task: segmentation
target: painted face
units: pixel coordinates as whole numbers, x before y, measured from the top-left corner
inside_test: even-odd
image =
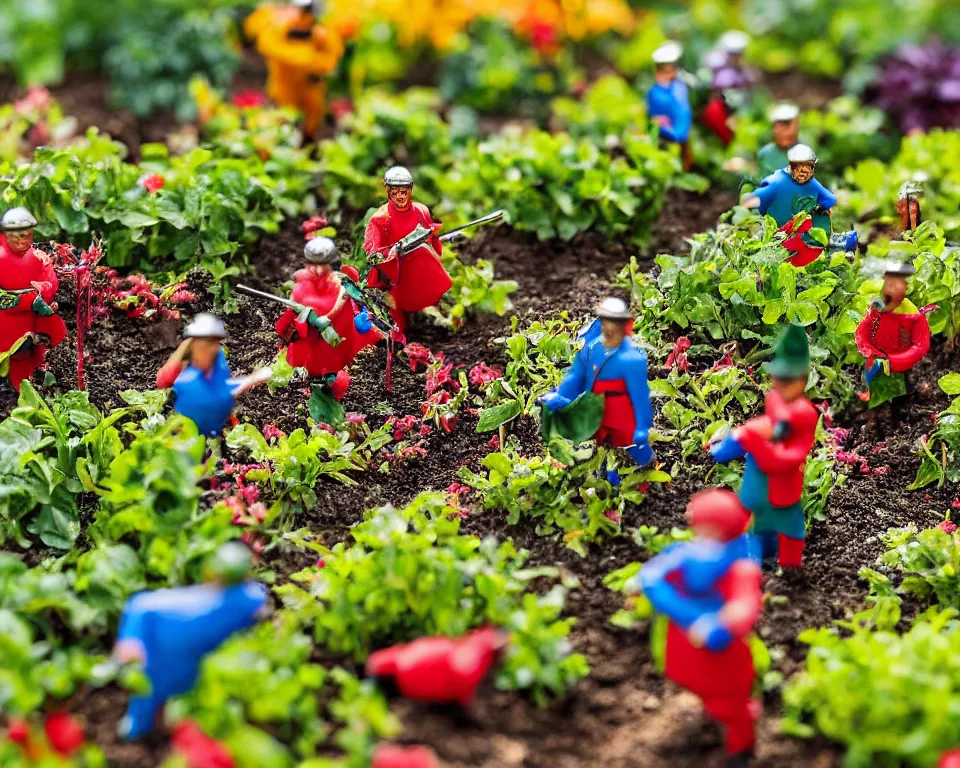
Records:
[[[884,283],[882,297],[885,303],[885,311],[891,311],[900,306],[907,294],[907,280],[905,276],[901,275],[888,274],[884,275]]]
[[[408,186],[387,187],[388,199],[400,210],[406,210],[410,205],[412,201],[412,187]]]
[[[656,82],[662,85],[670,83],[676,78],[677,72],[677,68],[675,64],[671,63],[657,64],[655,70],[655,78]]]
[[[16,255],[21,256],[25,254],[31,247],[33,243],[33,229],[26,230],[6,232],[5,237],[9,247]]]
[[[773,123],[772,130],[774,143],[779,147],[783,149],[789,149],[798,143],[799,123],[799,117],[789,121],[778,121]]]
[[[800,184],[804,184],[814,177],[814,163],[792,163],[790,166],[790,174],[794,181]]]
[[[604,341],[604,346],[611,348],[618,346],[622,342],[625,335],[625,322],[620,320],[615,320],[601,319],[601,330]]]
[[[773,388],[782,398],[786,402],[790,402],[797,399],[804,394],[807,383],[807,378],[788,379],[772,378]]]
[[[216,361],[221,347],[221,343],[219,339],[203,338],[194,338],[190,345],[191,365],[197,368],[206,374],[212,370]]]

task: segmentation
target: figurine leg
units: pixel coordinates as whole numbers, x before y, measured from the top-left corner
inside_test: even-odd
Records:
[[[131,697],[126,715],[120,722],[119,729],[119,735],[126,740],[132,740],[140,738],[154,731],[156,716],[164,702],[152,696],[144,697]]]
[[[805,543],[804,539],[791,538],[782,534],[778,534],[778,550],[779,565],[784,568],[798,568],[802,567],[802,555]]]
[[[723,726],[725,735],[725,750],[728,755],[749,754],[754,748],[755,739],[756,707],[749,697],[730,697],[704,700],[704,706],[708,715]]]
[[[46,346],[36,346],[26,354],[13,356],[9,361],[9,378],[12,385],[17,392],[19,392],[21,383],[24,379],[30,379],[38,368],[44,364],[46,353]]]
[[[754,531],[747,534],[748,538],[748,551],[750,558],[759,564],[762,565],[765,560],[776,557],[778,553],[778,545],[776,532],[770,531]]]

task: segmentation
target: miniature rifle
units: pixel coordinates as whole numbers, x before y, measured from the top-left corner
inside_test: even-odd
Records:
[[[34,287],[23,289],[0,289],[0,311],[8,311],[16,308],[20,301],[22,296],[31,293],[37,293],[32,305],[32,311],[41,316],[50,316],[54,314],[54,310],[43,299],[39,290]]]
[[[329,318],[325,316],[320,316],[312,309],[297,302],[239,284],[236,289],[248,295],[281,304],[292,310],[298,314],[298,320],[305,323],[318,330],[323,340],[332,346],[335,346],[342,342],[342,338],[331,325]]]
[[[397,253],[400,258],[412,252],[427,242],[434,234],[433,230],[418,224],[415,229],[396,244]],[[440,236],[440,242],[447,242],[463,231],[476,226],[499,220],[504,214],[504,210],[498,210],[460,226]]]

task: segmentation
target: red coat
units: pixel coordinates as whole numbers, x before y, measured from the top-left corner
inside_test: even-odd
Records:
[[[734,134],[728,124],[730,115],[726,105],[722,98],[717,97],[710,100],[705,107],[702,116],[702,121],[720,140],[724,146],[729,145],[733,138]]]
[[[441,262],[442,244],[436,233],[442,225],[433,221],[429,209],[420,203],[412,203],[407,210],[402,211],[389,201],[373,215],[366,229],[364,248],[369,255],[376,253],[386,257],[390,248],[415,229],[418,224],[433,230],[434,234],[425,245],[399,259],[392,255],[370,271],[369,284],[374,287],[389,289],[398,310],[402,312],[417,312],[437,304],[445,293],[451,288],[452,282]]]
[[[34,281],[41,284],[40,295],[47,304],[53,303],[59,282],[50,259],[44,254],[32,248],[22,256],[15,255],[0,235],[0,288],[7,290],[29,289]],[[58,315],[40,316],[33,312],[32,306],[37,294],[31,291],[21,297],[17,305],[12,309],[0,312],[0,352],[7,352],[21,337],[30,332],[44,334],[50,338],[50,347],[60,343],[66,337],[66,326]],[[38,345],[26,365],[11,366],[11,381],[18,390],[21,378],[29,377],[38,365],[42,364],[47,347]]]
[[[354,320],[360,309],[355,302],[346,295],[338,274],[328,269],[318,269],[309,267],[294,273],[295,284],[292,294],[292,300],[311,308],[319,315],[328,317],[333,328],[343,339],[338,345],[332,346],[323,339],[317,330],[303,322],[298,321],[295,311],[288,310],[281,316],[275,327],[278,334],[289,340],[296,331],[297,338],[287,347],[287,361],[292,366],[305,368],[310,376],[319,376],[340,371],[349,365],[360,350],[378,342],[382,337],[375,328],[362,334],[355,329]]]
[[[879,312],[871,307],[857,328],[855,336],[858,349],[866,359],[868,366],[872,366],[876,357],[889,359],[891,373],[902,373],[910,370],[926,355],[930,347],[930,329],[925,313],[913,311],[913,305],[906,302],[893,312]]]
[[[820,413],[804,395],[789,403],[785,402],[772,390],[766,398],[766,415],[750,420],[736,430],[735,437],[744,450],[752,457],[760,471],[767,477],[769,501],[773,507],[786,507],[801,501],[805,462],[815,442],[815,434]],[[772,431],[776,422],[789,421],[790,429],[785,438],[777,442],[772,441]]]

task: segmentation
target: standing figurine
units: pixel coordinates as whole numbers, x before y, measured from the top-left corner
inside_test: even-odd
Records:
[[[618,298],[608,297],[597,308],[598,320],[586,331],[584,346],[575,356],[572,366],[557,389],[541,397],[543,408],[542,429],[548,433],[553,429],[565,436],[571,436],[571,425],[581,440],[586,438],[583,432],[594,430],[593,438],[602,444],[625,449],[640,468],[653,462],[654,453],[649,443],[649,431],[652,427],[652,412],[647,374],[647,354],[630,341],[634,319],[626,303]],[[608,480],[616,487],[621,479],[615,467],[608,473]],[[590,422],[586,429],[582,429],[584,421]]]
[[[857,395],[872,408],[906,393],[905,375],[929,352],[931,340],[930,328],[926,315],[936,309],[936,304],[918,310],[906,297],[908,287],[907,278],[916,273],[912,263],[893,260],[885,264],[882,295],[873,299],[855,334],[858,349],[865,359],[864,370],[865,391]]]
[[[772,216],[782,231],[788,235],[781,245],[792,255],[786,260],[797,267],[804,267],[816,260],[824,250],[824,246],[813,239],[808,232],[816,227],[823,230],[828,239],[829,247],[851,252],[857,248],[857,233],[854,231],[832,235],[831,212],[838,199],[813,177],[818,160],[813,150],[807,145],[797,144],[787,152],[788,166],[763,179],[759,187],[744,198],[743,205],[748,208],[757,208],[761,214]],[[810,215],[796,227],[794,217],[802,211]]]
[[[256,47],[267,63],[267,94],[277,105],[298,109],[304,114],[304,138],[309,141],[313,139],[324,118],[327,84],[325,79],[336,67],[344,52],[344,43],[335,31],[319,22],[323,3],[312,0],[293,0],[293,9],[264,6],[250,15],[244,25],[246,35],[256,41]]]
[[[132,697],[126,716],[120,721],[120,735],[127,739],[139,738],[153,731],[157,714],[169,697],[185,693],[194,686],[203,656],[217,649],[231,634],[253,625],[267,605],[267,590],[262,584],[245,580],[251,564],[250,549],[237,542],[229,542],[218,549],[207,565],[206,584],[138,593],[129,599],[121,619],[113,655],[119,663],[140,662],[151,685],[150,693]]]
[[[730,30],[721,36],[717,48],[709,53],[705,60],[705,64],[712,72],[711,86],[712,96],[704,108],[702,119],[704,123],[721,141],[725,146],[732,141],[734,133],[730,122],[733,112],[745,105],[749,96],[749,88],[756,82],[757,76],[743,61],[743,54],[749,42],[749,36],[740,30]]]
[[[21,382],[31,377],[36,370],[44,364],[48,349],[62,342],[66,335],[66,327],[63,321],[55,312],[54,300],[59,284],[52,262],[46,255],[33,247],[33,231],[38,222],[26,208],[18,207],[7,210],[0,219],[0,327],[0,358],[7,357],[9,379],[15,390],[19,391]]]
[[[907,181],[902,184],[898,192],[896,208],[901,220],[901,232],[915,230],[922,222],[922,216],[920,206],[920,200],[924,195],[924,190],[917,182]]]
[[[805,519],[801,502],[805,463],[814,444],[819,412],[805,395],[810,365],[810,354],[806,333],[800,325],[790,324],[782,332],[775,347],[773,360],[764,365],[774,384],[765,401],[765,413],[748,421],[719,440],[707,446],[712,456],[721,463],[746,456],[746,466],[739,494],[740,501],[753,513],[754,519],[751,538],[755,555],[760,560],[777,553],[782,568],[801,568],[805,536]]]
[[[383,180],[389,201],[375,212],[367,225],[363,247],[369,257],[378,256],[384,260],[374,264],[369,274],[368,284],[372,287],[389,290],[395,305],[395,318],[401,330],[405,327],[404,313],[418,312],[428,307],[436,305],[451,286],[452,282],[441,261],[443,246],[438,233],[442,225],[434,221],[428,208],[424,205],[413,201],[414,177],[405,167],[395,166],[386,171]],[[429,229],[429,237],[418,247],[403,254],[396,245],[419,228]]]
[[[692,158],[689,148],[689,137],[692,121],[692,112],[690,104],[688,87],[678,76],[677,64],[682,54],[682,46],[674,41],[667,41],[654,51],[652,58],[655,65],[655,84],[647,91],[647,109],[649,117],[659,128],[659,136],[666,141],[678,144],[682,147],[684,166],[688,171],[692,165]]]
[[[754,750],[756,722],[761,712],[761,702],[751,697],[755,675],[752,655],[747,639],[758,619],[763,603],[760,568],[748,557],[744,535],[751,515],[730,490],[713,489],[699,492],[691,498],[686,515],[696,537],[692,541],[675,543],[645,564],[628,591],[637,591],[638,585],[655,610],[669,619],[666,641],[665,670],[666,677],[701,697],[707,714],[724,726],[727,766],[746,766]]]
[[[227,334],[222,321],[214,315],[201,312],[185,329],[184,340],[157,374],[156,384],[158,389],[172,388],[176,397],[174,408],[176,412],[192,420],[204,437],[218,437],[234,408],[235,397],[270,378],[270,368],[259,369],[249,376],[238,380],[231,378],[229,367],[221,345]],[[189,365],[184,359],[189,352]]]

